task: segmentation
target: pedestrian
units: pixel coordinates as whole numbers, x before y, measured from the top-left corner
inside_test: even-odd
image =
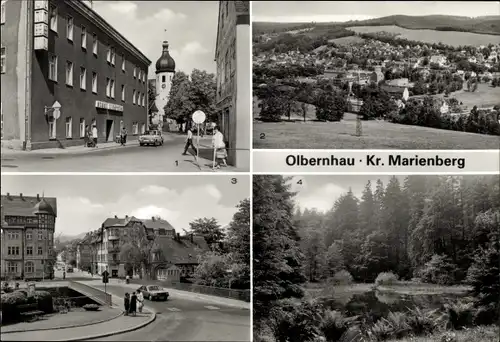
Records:
[[[89,137],[89,127],[87,124],[85,127],[85,132],[84,141],[85,147],[89,147],[90,140]]]
[[[136,316],[137,306],[137,297],[135,292],[133,292],[130,301],[130,308],[129,313],[132,314],[134,315],[132,316]]]
[[[183,155],[187,155],[187,152],[190,146],[194,151],[195,155],[197,155],[197,150],[193,143],[193,136],[192,129],[191,127],[188,131],[184,151],[182,154]]]
[[[214,127],[214,134],[212,140],[212,147],[214,148],[215,152],[215,168],[219,169],[220,168],[220,164],[219,160],[221,160],[223,165],[223,166],[227,167],[227,163],[226,161],[227,155],[226,146],[225,146],[223,134],[219,131],[218,126]]]
[[[124,305],[125,311],[125,315],[127,315],[129,314],[130,306],[130,296],[128,292],[126,294],[125,292]]]
[[[124,126],[121,131],[120,135],[121,145],[124,146],[125,146],[127,137],[127,131],[125,126]]]
[[[129,284],[130,280],[130,277],[128,273],[126,276],[126,284]]]
[[[92,130],[92,135],[94,147],[98,148],[97,147],[98,133],[96,125],[94,123]]]
[[[144,297],[142,292],[140,291],[142,290],[138,290],[137,292],[137,296],[138,308],[139,313],[142,313],[142,311],[144,304]]]

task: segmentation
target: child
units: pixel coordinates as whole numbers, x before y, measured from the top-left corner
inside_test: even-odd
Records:
[[[126,293],[125,294],[124,303],[125,311],[125,315],[127,315],[129,314],[130,306],[130,296],[128,292]]]

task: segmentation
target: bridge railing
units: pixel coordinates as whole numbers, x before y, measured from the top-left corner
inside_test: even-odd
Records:
[[[112,306],[112,297],[110,294],[98,289],[84,284],[79,282],[73,281],[69,281],[69,288],[81,293],[103,305]]]
[[[222,297],[239,300],[247,302],[250,302],[250,290],[240,290],[207,286],[194,284],[184,283],[177,283],[173,282],[169,286],[175,289],[197,293],[216,296]]]

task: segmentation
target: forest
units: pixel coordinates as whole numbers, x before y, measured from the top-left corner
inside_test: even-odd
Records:
[[[370,180],[359,198],[350,190],[338,197],[330,211],[301,210],[296,206],[289,179],[279,176],[256,176],[254,180],[253,229],[254,335],[256,341],[383,341],[412,336],[433,336],[429,341],[457,341],[457,339],[440,339],[447,334],[472,333],[477,335],[465,339],[471,341],[498,341],[498,327],[494,325],[488,336],[483,335],[485,327],[498,321],[500,293],[499,254],[500,193],[498,176],[409,176],[403,179],[393,177],[385,184],[380,180]],[[307,297],[307,289],[314,283],[318,287],[338,289],[337,284],[384,284],[405,286],[409,290],[414,284],[446,288],[460,285],[467,289],[467,297],[433,310],[418,307],[398,312],[390,312],[384,317],[351,317],[346,310],[333,310]]]

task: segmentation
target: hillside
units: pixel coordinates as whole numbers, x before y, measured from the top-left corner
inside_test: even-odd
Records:
[[[319,27],[323,27],[327,26],[331,27],[374,26],[386,26],[393,25],[409,29],[427,29],[443,31],[458,31],[475,33],[500,35],[500,15],[492,16],[485,16],[473,18],[456,16],[439,15],[419,16],[394,15],[385,17],[359,21],[352,21],[340,23],[283,23],[261,22],[253,22],[253,28],[254,34],[273,33],[279,33],[302,28]]]

